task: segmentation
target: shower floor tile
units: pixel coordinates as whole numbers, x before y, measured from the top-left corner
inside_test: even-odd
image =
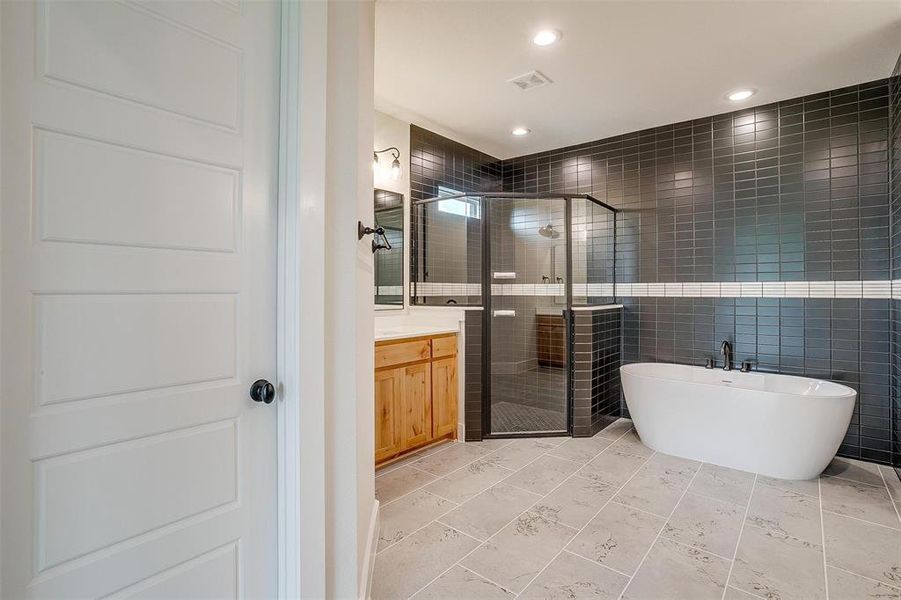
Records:
[[[485,597],[572,598],[725,598],[732,600],[774,597],[843,600],[854,597],[901,598],[901,522],[894,471],[837,458],[821,479],[802,482],[785,481],[655,453],[642,445],[626,418],[596,436],[598,455],[588,462],[566,459],[558,439],[504,441],[489,454],[461,449],[475,444],[455,443],[429,450],[428,460],[377,473],[377,489],[393,543],[377,551],[372,597],[466,600]],[[453,485],[472,478],[469,471],[482,464],[494,465],[501,480],[481,492],[456,496],[459,507],[434,490],[454,496]],[[423,497],[430,502],[421,515],[406,515]]]
[[[566,430],[566,421],[565,416],[562,412],[527,406],[504,401],[492,404],[491,413],[492,431],[496,433],[531,432],[562,431]]]

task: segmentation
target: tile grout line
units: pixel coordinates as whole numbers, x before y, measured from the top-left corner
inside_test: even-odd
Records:
[[[756,472],[751,488],[751,492],[748,498],[745,513],[743,517],[738,538],[736,544],[728,575],[726,580],[722,597],[722,600],[725,600],[725,596],[729,588],[729,585],[734,566],[744,529],[747,520],[757,483],[758,475]]]
[[[580,535],[588,526],[612,501],[615,496],[640,472],[657,453],[655,452],[645,460],[625,482],[618,487],[605,503],[601,507],[577,532],[545,566],[531,579],[517,596],[518,597],[536,580],[540,577],[543,572],[565,551],[567,546]],[[592,460],[604,453],[602,452],[595,456]],[[626,432],[623,436],[627,435],[630,432]],[[571,477],[577,476],[574,473]]]
[[[415,591],[409,598],[411,598],[436,581],[458,564],[462,567],[467,569],[480,576],[477,572],[473,571],[460,563],[509,526],[529,511],[534,503],[525,510],[519,513],[512,519],[503,525],[500,529],[490,536],[481,544],[460,558],[437,576]],[[575,474],[573,473],[547,493],[539,498],[539,501],[552,493]],[[542,457],[547,455],[546,451],[516,471],[516,473],[537,461]],[[623,433],[617,441],[633,430],[632,426],[627,431]],[[600,454],[607,450],[610,446],[608,445]]]
[[[432,523],[445,516],[460,506],[460,504],[427,491],[423,490],[426,494],[431,494],[454,505],[446,511],[434,518],[430,520],[425,524],[406,534],[398,540],[394,541],[389,545],[379,550],[375,550],[377,555],[393,547],[426,527]]]
[[[817,482],[819,497],[819,513],[821,525],[822,559],[824,571],[824,588],[826,600],[829,600],[828,569],[826,555],[825,530],[824,519],[823,501],[822,484],[821,485],[822,477],[818,477]]]
[[[618,596],[618,600],[622,599],[623,595],[638,573],[648,556],[651,552],[659,539],[666,526],[687,493],[704,463],[700,462],[681,495],[655,537],[652,543],[642,558],[626,585]]]
[[[569,548],[564,548],[564,552],[575,556],[590,562],[596,565],[628,578],[629,576],[627,573],[620,571],[589,557],[583,555],[573,550],[567,549]]]
[[[401,469],[408,466],[412,466],[413,463],[428,457],[443,453],[449,449],[455,447],[456,444],[461,442],[455,441],[443,444],[433,451],[427,454],[422,454],[422,456],[416,456],[421,452],[428,452],[429,448],[415,452],[404,459],[394,464],[382,467],[383,471],[374,475],[376,479]]]
[[[841,513],[826,509],[822,509],[823,513],[837,516],[868,524],[898,532],[901,531],[901,527],[893,527],[880,523]]]
[[[901,592],[901,587],[892,585],[879,580],[874,579],[870,577],[851,571],[845,568],[833,565],[829,565],[830,568],[846,573],[877,584],[885,586],[897,591]]]
[[[877,470],[881,478],[882,478],[883,484],[889,497],[890,501],[895,509],[895,513],[899,520],[899,527],[901,527],[901,511],[899,511],[898,504],[895,500],[890,489],[886,480],[885,475],[882,469],[877,467]]]
[[[454,566],[457,566],[489,582],[503,590],[515,596],[515,592],[514,592],[506,587],[463,565],[456,562]]]
[[[678,545],[706,554],[716,557],[728,562],[732,560],[727,557],[709,550],[709,549],[691,545],[691,544],[678,540],[661,533],[659,537],[662,539],[666,540]],[[664,531],[665,529],[665,525],[668,523],[664,523]],[[632,506],[627,508],[633,508]]]
[[[496,451],[506,447],[512,444],[512,440],[506,444],[479,456],[473,460],[443,475],[437,475],[424,469],[415,466],[414,464],[406,465],[395,470],[396,471],[408,467],[412,469],[435,477],[435,479],[429,481],[388,502],[384,503],[381,507],[385,507],[417,491],[467,467],[492,454]],[[424,457],[420,460],[439,454],[443,451],[430,454]],[[497,464],[497,466],[511,471],[511,475],[515,471]]]

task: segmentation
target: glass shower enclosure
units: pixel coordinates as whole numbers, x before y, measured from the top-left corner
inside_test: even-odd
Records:
[[[571,433],[572,309],[614,302],[615,209],[589,195],[493,193],[447,195],[413,203],[413,304],[482,306],[482,425],[485,437],[561,435]]]

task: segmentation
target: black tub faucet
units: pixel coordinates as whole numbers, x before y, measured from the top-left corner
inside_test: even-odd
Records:
[[[724,358],[723,370],[728,371],[732,371],[732,347],[728,340],[722,341],[721,352]]]

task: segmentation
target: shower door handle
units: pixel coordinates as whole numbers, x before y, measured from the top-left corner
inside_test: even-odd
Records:
[[[493,317],[515,317],[517,311],[513,310],[493,310]]]

